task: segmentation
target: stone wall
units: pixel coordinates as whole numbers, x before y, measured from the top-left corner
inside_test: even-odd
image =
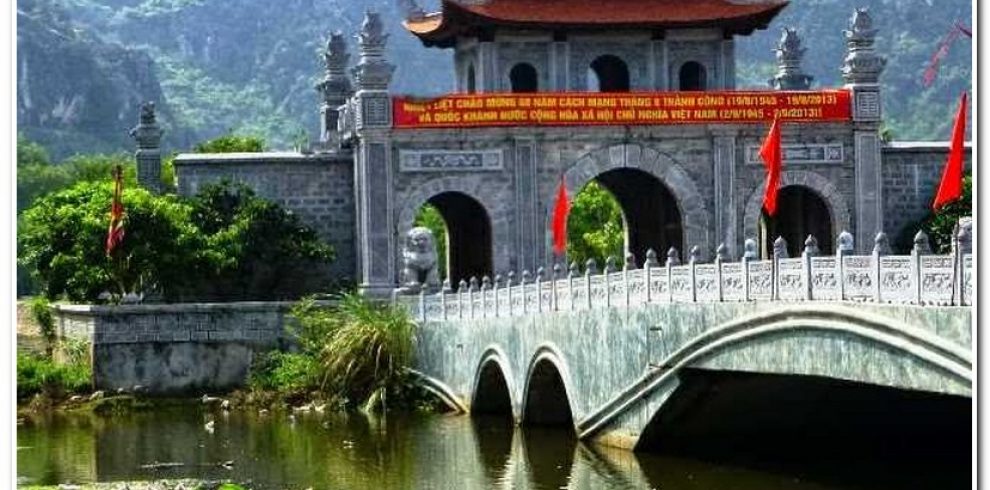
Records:
[[[270,152],[266,153],[198,154],[181,154],[174,160],[180,195],[194,195],[205,185],[225,178],[247,184],[262,197],[277,203],[296,214],[308,225],[314,228],[320,236],[334,247],[336,258],[331,265],[329,275],[335,279],[353,280],[356,261],[354,242],[355,218],[353,160],[351,154],[311,154]]]
[[[883,190],[884,228],[896,245],[897,238],[906,234],[913,234],[915,224],[930,214],[932,201],[940,181],[948,151],[948,142],[894,142],[883,147]],[[971,168],[971,156],[970,149],[967,145],[965,164],[967,170]]]
[[[252,361],[257,354],[281,346],[287,346],[290,341],[286,333],[287,312],[292,303],[276,302],[244,302],[238,303],[111,306],[73,305],[54,305],[58,337],[86,340],[92,345],[91,359],[94,385],[101,389],[131,388],[135,385],[147,386],[152,393],[184,393],[223,390],[242,385],[245,381]]]

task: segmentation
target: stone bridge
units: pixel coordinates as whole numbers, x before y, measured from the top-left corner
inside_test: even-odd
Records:
[[[651,253],[645,267],[617,269],[611,259],[602,273],[596,273],[593,262],[582,275],[575,265],[566,273],[558,267],[529,276],[489,279],[459,285],[460,290],[398,297],[419,319],[416,370],[431,389],[463,411],[511,414],[518,423],[572,423],[578,436],[621,447],[637,448],[644,431],[651,431],[676,399],[690,397],[695,390],[683,382],[692,373],[744,373],[833,382],[955,397],[972,397],[971,254],[926,255],[922,240],[910,256],[884,256],[882,235],[872,256],[844,255],[842,242],[836,256],[815,257],[813,240],[798,259],[780,254],[765,261],[747,257],[732,263],[717,253],[715,263],[676,264],[676,254],[662,267]]]

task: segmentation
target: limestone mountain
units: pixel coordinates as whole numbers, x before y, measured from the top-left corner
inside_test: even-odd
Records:
[[[19,126],[28,136],[59,147],[56,153],[132,148],[125,134],[136,118],[138,100],[158,100],[168,127],[165,144],[173,149],[188,149],[194,142],[232,131],[263,136],[273,148],[286,148],[316,135],[318,99],[313,88],[323,71],[319,54],[329,33],[337,29],[349,35],[353,62],[357,60],[354,38],[366,8],[381,12],[390,33],[388,56],[398,67],[392,87],[393,92],[428,95],[450,91],[453,85],[451,52],[425,48],[400,26],[401,12],[394,0],[20,0],[18,4],[18,98]],[[784,26],[799,28],[806,52],[803,65],[818,87],[839,85],[844,43],[842,33],[855,6],[870,7],[880,33],[876,48],[890,60],[882,79],[887,125],[898,139],[947,139],[958,93],[971,88],[970,39],[960,38],[946,57],[933,87],[922,87],[922,72],[945,32],[957,21],[969,26],[971,3],[966,0],[793,0],[769,29],[738,41],[739,87],[765,87],[774,70],[773,48]],[[439,1],[419,2],[425,10],[437,9]]]

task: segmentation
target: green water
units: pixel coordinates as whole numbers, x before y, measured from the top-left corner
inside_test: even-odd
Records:
[[[761,471],[667,456],[645,455],[578,443],[565,429],[518,429],[496,420],[474,420],[465,416],[439,415],[391,416],[386,418],[312,414],[298,417],[210,412],[197,408],[173,409],[104,418],[86,415],[57,415],[27,420],[17,428],[17,471],[19,484],[51,484],[179,478],[232,479],[254,489],[513,489],[631,489],[698,490],[709,489],[798,490],[866,488],[958,488],[953,485],[934,484],[941,476],[916,467],[879,468],[868,479],[855,475],[837,483],[834,477],[809,477],[803,472]],[[207,432],[203,424],[214,419],[214,433]],[[848,474],[841,467],[830,472],[810,474]],[[968,473],[956,479],[968,488]],[[914,474],[925,474],[931,478],[919,480]]]

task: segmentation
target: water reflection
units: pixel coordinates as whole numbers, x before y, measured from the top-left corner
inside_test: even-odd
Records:
[[[191,477],[213,479],[231,478],[257,489],[343,488],[376,490],[433,488],[480,489],[632,489],[661,488],[667,490],[719,489],[770,489],[793,490],[850,489],[857,485],[837,486],[781,474],[585,445],[564,429],[540,427],[514,428],[508,420],[439,415],[374,417],[355,416],[302,416],[293,422],[286,417],[234,413],[226,417],[195,408],[102,418],[78,415],[33,419],[18,428],[18,475],[23,483],[48,484]],[[209,434],[202,425],[215,419],[215,432]],[[900,467],[883,470],[912,473],[918,469]]]

